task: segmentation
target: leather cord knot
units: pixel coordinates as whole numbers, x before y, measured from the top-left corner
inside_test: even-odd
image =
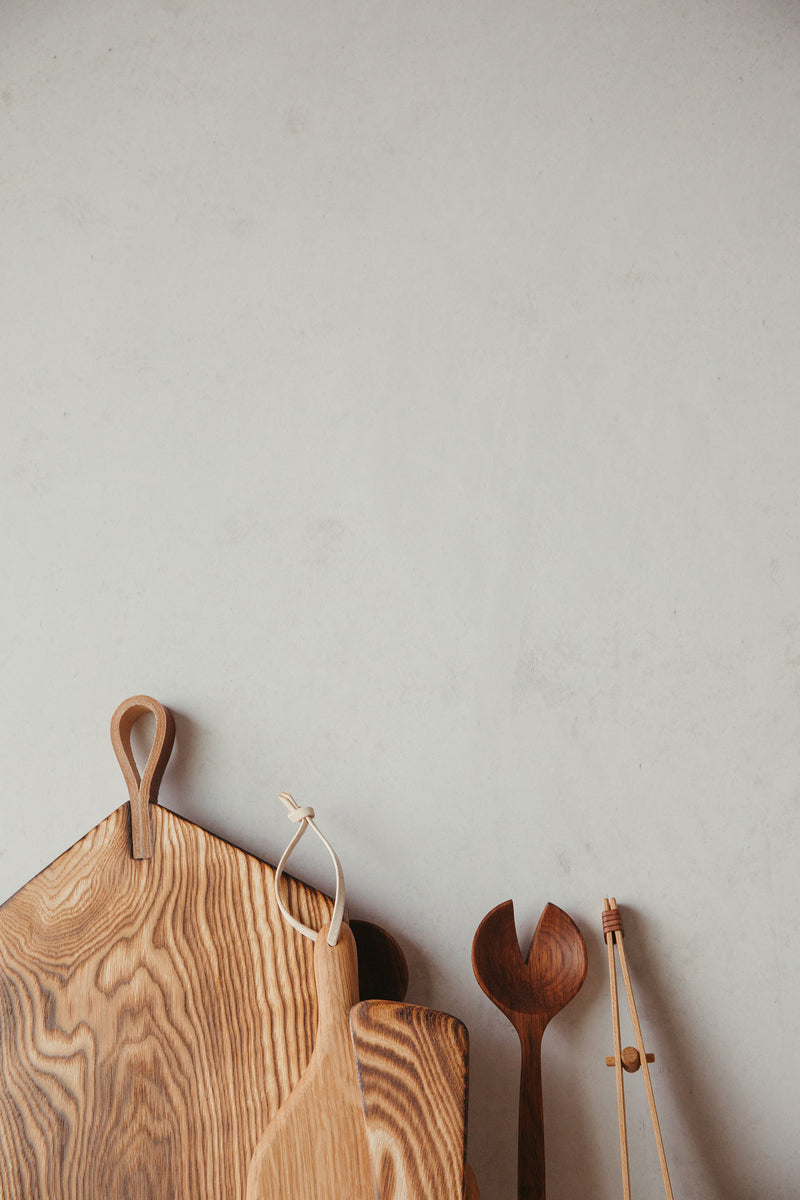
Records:
[[[327,939],[328,945],[335,946],[338,940],[341,926],[345,917],[345,887],[342,867],[334,849],[315,824],[315,810],[309,806],[300,806],[288,792],[282,792],[279,798],[288,810],[287,814],[290,820],[298,825],[298,829],[281,857],[276,870],[274,883],[276,900],[280,911],[290,925],[311,940],[317,941],[317,932],[296,919],[289,911],[281,898],[280,885],[286,865],[291,854],[308,828],[312,828],[331,854],[336,876],[336,888],[334,904]]]

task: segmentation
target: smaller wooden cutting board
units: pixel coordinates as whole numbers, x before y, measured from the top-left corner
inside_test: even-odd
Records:
[[[447,1014],[419,1006],[383,1001],[364,1001],[351,1012],[351,1024],[378,1200],[462,1200],[463,1196],[478,1200],[477,1185],[465,1161],[468,1087],[468,1033],[462,1022]]]

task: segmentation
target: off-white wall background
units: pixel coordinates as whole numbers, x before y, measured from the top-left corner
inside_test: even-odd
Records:
[[[625,907],[628,944],[676,1196],[726,1200],[798,1197],[798,792],[800,788],[800,446],[798,310],[800,279],[800,9],[780,0],[681,5],[654,0],[425,3],[5,0],[0,17],[2,89],[3,593],[2,894],[10,893],[126,798],[106,729],[119,700],[145,690],[175,709],[179,740],[161,795],[167,805],[274,862],[291,831],[275,795],[285,787],[316,808],[346,867],[351,911],[395,932],[411,961],[411,999],[460,1014],[473,1039],[470,1149],[485,1200],[514,1197],[517,1045],[513,1030],[476,988],[469,962],[472,934],[487,909],[513,896],[523,939],[548,899],[567,909],[584,929],[591,961],[586,986],[545,1037],[549,1200],[620,1195],[607,977],[598,918],[604,894]],[[662,1190],[640,1077],[630,1077],[629,1122],[635,1192],[655,1196]],[[296,872],[327,886],[325,859],[305,845]]]

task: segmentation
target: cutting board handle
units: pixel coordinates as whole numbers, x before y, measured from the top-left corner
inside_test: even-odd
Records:
[[[152,857],[152,838],[149,813],[149,802],[156,803],[160,784],[173,747],[175,732],[175,723],[171,712],[156,700],[146,695],[138,695],[123,701],[114,712],[111,721],[111,741],[128,788],[131,813],[132,855],[135,860]],[[141,777],[131,748],[131,732],[136,721],[147,713],[156,717],[156,731],[152,747]]]

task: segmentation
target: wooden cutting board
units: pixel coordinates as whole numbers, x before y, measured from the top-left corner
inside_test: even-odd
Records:
[[[0,907],[0,1194],[4,1200],[244,1200],[248,1165],[263,1132],[300,1079],[312,1054],[318,1024],[312,943],[289,927],[276,907],[273,868],[154,803],[139,827],[145,849],[151,832],[152,856],[132,858],[130,806],[119,808]],[[287,902],[302,922],[317,929],[329,922],[333,903],[316,890],[286,876]]]
[[[378,1200],[479,1200],[476,1183],[465,1161],[468,1088],[468,1033],[463,1023],[446,1013],[414,1005],[370,1000],[353,1007],[350,1021]]]

